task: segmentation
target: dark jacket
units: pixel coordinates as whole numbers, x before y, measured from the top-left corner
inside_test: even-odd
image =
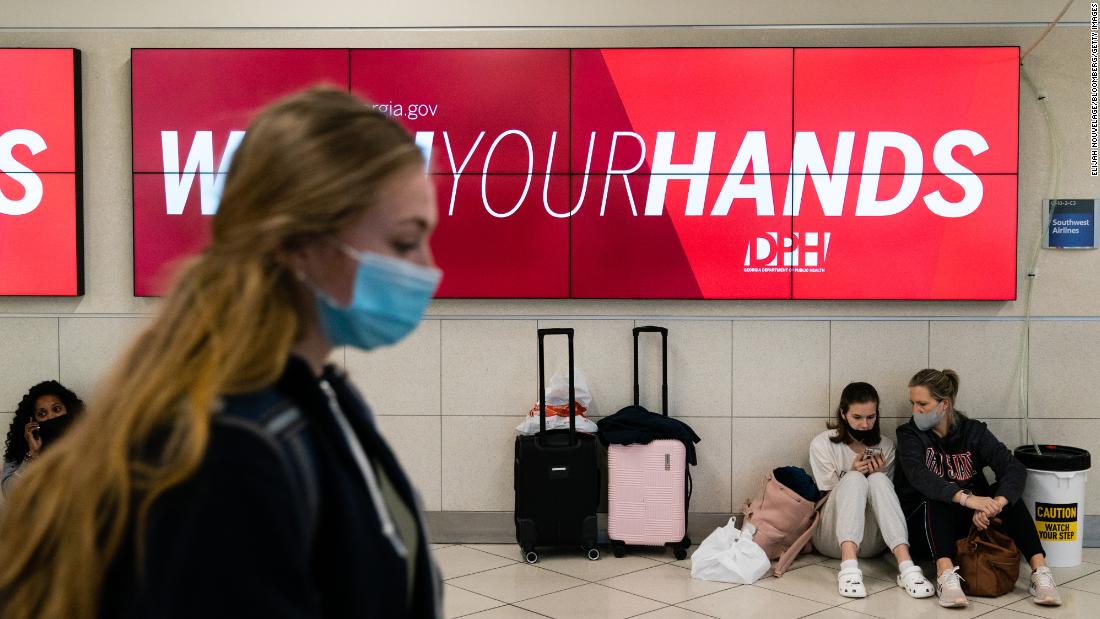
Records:
[[[114,619],[255,618],[271,619],[440,617],[440,585],[420,516],[413,592],[407,591],[406,563],[381,531],[381,522],[362,474],[335,419],[320,382],[303,360],[291,357],[282,378],[270,388],[251,394],[226,398],[221,412],[214,415],[206,455],[196,475],[158,498],[149,513],[142,576],[137,573],[133,538],[128,539],[112,564],[105,581],[101,617]],[[420,506],[406,477],[376,429],[367,406],[341,373],[329,367],[324,373],[369,460],[384,471],[399,495],[419,515]]]
[[[996,476],[996,495],[1004,496],[1011,504],[1021,497],[1026,477],[1026,469],[989,430],[985,423],[956,413],[956,422],[947,435],[941,438],[931,430],[921,432],[911,420],[897,429],[897,465],[894,478],[895,487],[900,503],[906,512],[928,499],[950,503],[957,492],[965,488],[980,496],[995,496],[982,471],[988,465]]]
[[[697,465],[695,445],[702,439],[685,423],[675,418],[651,412],[640,406],[636,405],[623,408],[614,414],[598,421],[598,438],[604,446],[611,444],[647,444],[658,439],[675,439],[684,442],[688,464]]]

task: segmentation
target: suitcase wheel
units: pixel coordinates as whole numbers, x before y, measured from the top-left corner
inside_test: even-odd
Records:
[[[686,548],[678,546],[674,548],[674,557],[678,560],[684,560],[687,556],[687,552]]]
[[[589,560],[594,561],[598,560],[600,557],[600,553],[598,548],[592,547],[587,552],[587,556]]]
[[[534,551],[527,551],[524,556],[525,559],[528,564],[533,564],[537,563],[538,559],[538,554]]]
[[[613,554],[617,558],[621,558],[625,556],[625,545],[621,544],[614,544],[612,548]]]

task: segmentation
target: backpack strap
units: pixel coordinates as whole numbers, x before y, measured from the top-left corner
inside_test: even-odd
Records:
[[[319,477],[312,449],[307,445],[303,432],[306,422],[299,408],[293,402],[284,399],[267,411],[259,420],[265,431],[271,434],[279,444],[285,447],[284,451],[290,470],[292,484],[296,486],[302,505],[309,539],[312,540],[319,519],[320,503]]]
[[[744,517],[742,523],[751,521],[751,515],[756,511],[752,508],[755,497],[749,497],[745,502],[743,511]],[[769,472],[764,478],[761,488],[760,494],[761,502],[766,492],[768,483],[772,478],[772,474]]]
[[[312,545],[320,514],[320,497],[319,480],[313,447],[309,445],[304,430],[307,423],[299,408],[291,400],[280,398],[258,417],[253,420],[223,414],[214,416],[215,422],[241,429],[251,433],[270,445],[282,463],[295,496],[305,527],[308,544]]]
[[[826,496],[820,499],[815,505],[814,514],[813,519],[808,527],[785,552],[781,554],[775,565],[774,574],[777,578],[782,576],[794,560],[799,555],[809,542],[820,523],[821,517],[821,509],[828,498],[828,493]]]

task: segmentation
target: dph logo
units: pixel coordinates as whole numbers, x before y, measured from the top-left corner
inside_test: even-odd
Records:
[[[819,267],[824,265],[829,245],[831,232],[797,232],[789,234],[784,232],[768,232],[751,240],[747,248],[744,266],[756,268],[763,267]]]

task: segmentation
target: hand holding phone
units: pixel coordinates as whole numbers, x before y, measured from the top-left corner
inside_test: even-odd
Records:
[[[870,474],[876,472],[880,472],[884,467],[884,459],[881,448],[877,447],[866,447],[862,456],[863,461],[867,462],[870,466],[866,469],[865,474]]]
[[[29,421],[24,428],[24,438],[27,444],[28,450],[28,456],[33,457],[37,456],[42,446],[42,442],[39,433],[39,424],[35,421]]]

